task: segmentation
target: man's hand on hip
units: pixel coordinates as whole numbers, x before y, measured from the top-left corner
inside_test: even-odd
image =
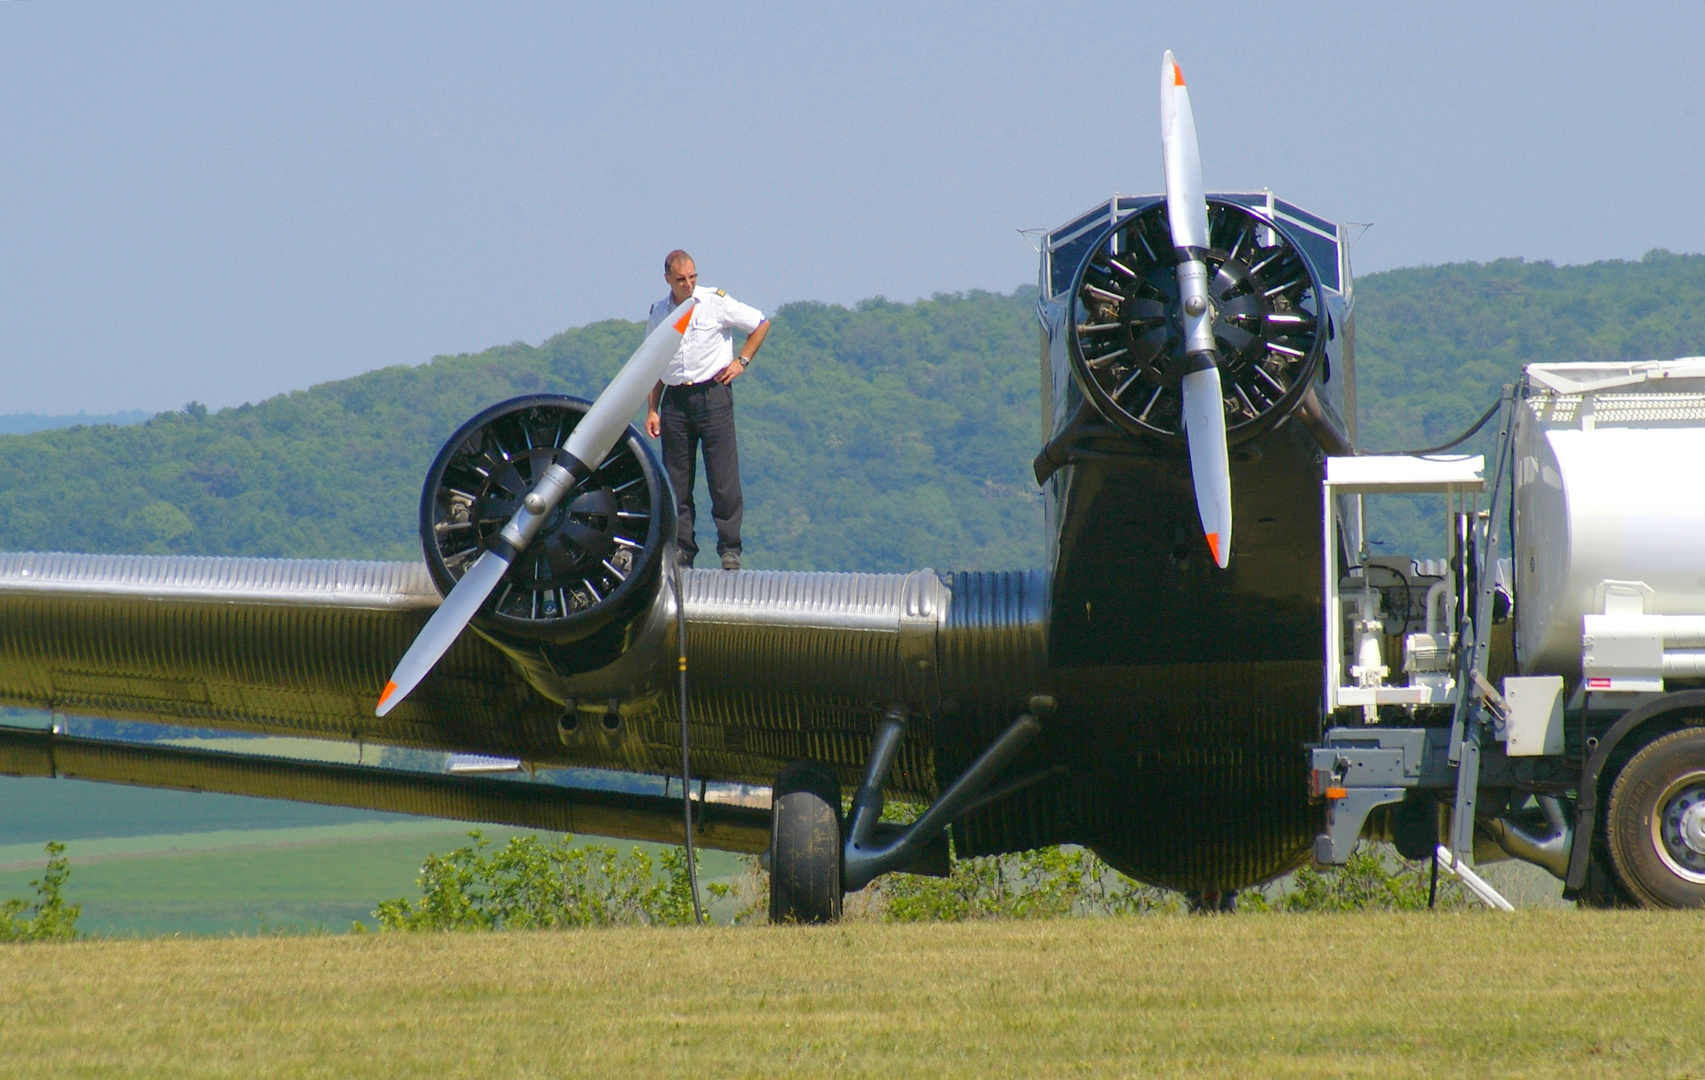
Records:
[[[728,385],[746,370],[747,365],[742,358],[736,357],[729,365],[712,377],[714,381],[722,385]]]

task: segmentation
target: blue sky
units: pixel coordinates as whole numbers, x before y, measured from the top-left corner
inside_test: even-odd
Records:
[[[1084,4],[628,5],[313,2],[277,4],[0,1],[0,413],[157,410],[196,398],[218,408],[391,364],[547,335],[600,318],[638,318],[662,291],[660,256],[675,245],[695,252],[704,281],[766,308],[791,300],[902,299],[1034,280],[1034,257],[1016,230],[1056,224],[1114,191],[1152,191],[1161,184],[1157,88],[1161,51],[1175,49],[1191,85],[1209,188],[1267,187],[1329,218],[1375,223],[1354,251],[1358,270],[1507,256],[1570,262],[1637,257],[1651,247],[1705,251],[1705,9],[1694,0],[1665,4]]]

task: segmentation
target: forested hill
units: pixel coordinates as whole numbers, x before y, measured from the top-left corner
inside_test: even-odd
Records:
[[[782,307],[757,365],[738,383],[749,566],[764,568],[909,569],[921,566],[998,569],[1039,565],[1043,545],[1041,507],[1028,465],[1038,446],[1036,292],[1025,287],[1008,296],[974,292],[903,305],[873,299],[851,309],[804,302]],[[99,426],[0,436],[0,548],[415,559],[414,521],[423,473],[444,437],[479,408],[519,393],[545,391],[593,395],[641,339],[640,324],[612,320],[568,331],[535,347],[519,344],[380,371],[216,413],[193,406],[129,427]],[[1426,445],[1451,437],[1479,414],[1526,361],[1664,358],[1705,353],[1705,257],[1651,253],[1641,260],[1565,267],[1516,260],[1390,271],[1357,282],[1358,385],[1363,445],[1374,450]]]
[[[1041,509],[1029,466],[1038,438],[1035,291],[1024,288],[1010,296],[976,293],[902,305],[874,299],[851,309],[803,302],[781,308],[757,364],[737,385],[749,567],[909,570],[918,566],[1016,568],[1040,563]],[[531,391],[594,396],[641,341],[643,324],[610,320],[561,333],[535,348],[520,343],[410,367],[394,367],[212,414],[196,404],[134,426],[79,427],[0,438],[0,550],[22,549],[418,559],[415,521],[424,473],[444,439],[485,405]]]
[[[1681,255],[1654,250],[1637,262],[1611,261],[1564,267],[1513,260],[1398,270],[1372,275],[1356,283],[1358,399],[1361,443],[1367,451],[1433,446],[1460,433],[1529,362],[1654,360],[1705,354],[1705,255]]]

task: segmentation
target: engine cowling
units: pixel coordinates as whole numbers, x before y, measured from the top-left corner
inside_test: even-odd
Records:
[[[1164,200],[1119,220],[1077,269],[1068,331],[1075,380],[1100,413],[1126,431],[1174,442],[1184,441],[1181,379],[1186,371],[1175,257]],[[1322,289],[1311,264],[1281,226],[1243,206],[1217,199],[1208,199],[1210,249],[1207,259],[1229,442],[1237,443],[1256,436],[1296,409],[1319,370],[1328,339]]]
[[[558,672],[591,670],[611,661],[627,647],[629,627],[650,607],[661,584],[665,549],[674,532],[674,506],[660,466],[647,441],[631,425],[596,472],[567,497],[512,566],[471,625],[478,634],[526,662],[542,659]],[[468,421],[447,440],[428,471],[420,506],[420,534],[429,573],[440,592],[446,595],[515,512],[541,472],[551,463],[592,403],[575,397],[532,394],[493,405]]]

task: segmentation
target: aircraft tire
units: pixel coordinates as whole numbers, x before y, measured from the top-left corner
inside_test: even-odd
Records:
[[[1610,795],[1606,832],[1610,856],[1621,884],[1642,906],[1660,908],[1705,908],[1705,728],[1695,727],[1662,736],[1639,751],[1618,774]]]
[[[825,924],[838,921],[842,912],[842,868],[843,854],[840,783],[829,768],[817,762],[795,762],[782,771],[773,789],[770,889],[770,918],[773,923]]]

